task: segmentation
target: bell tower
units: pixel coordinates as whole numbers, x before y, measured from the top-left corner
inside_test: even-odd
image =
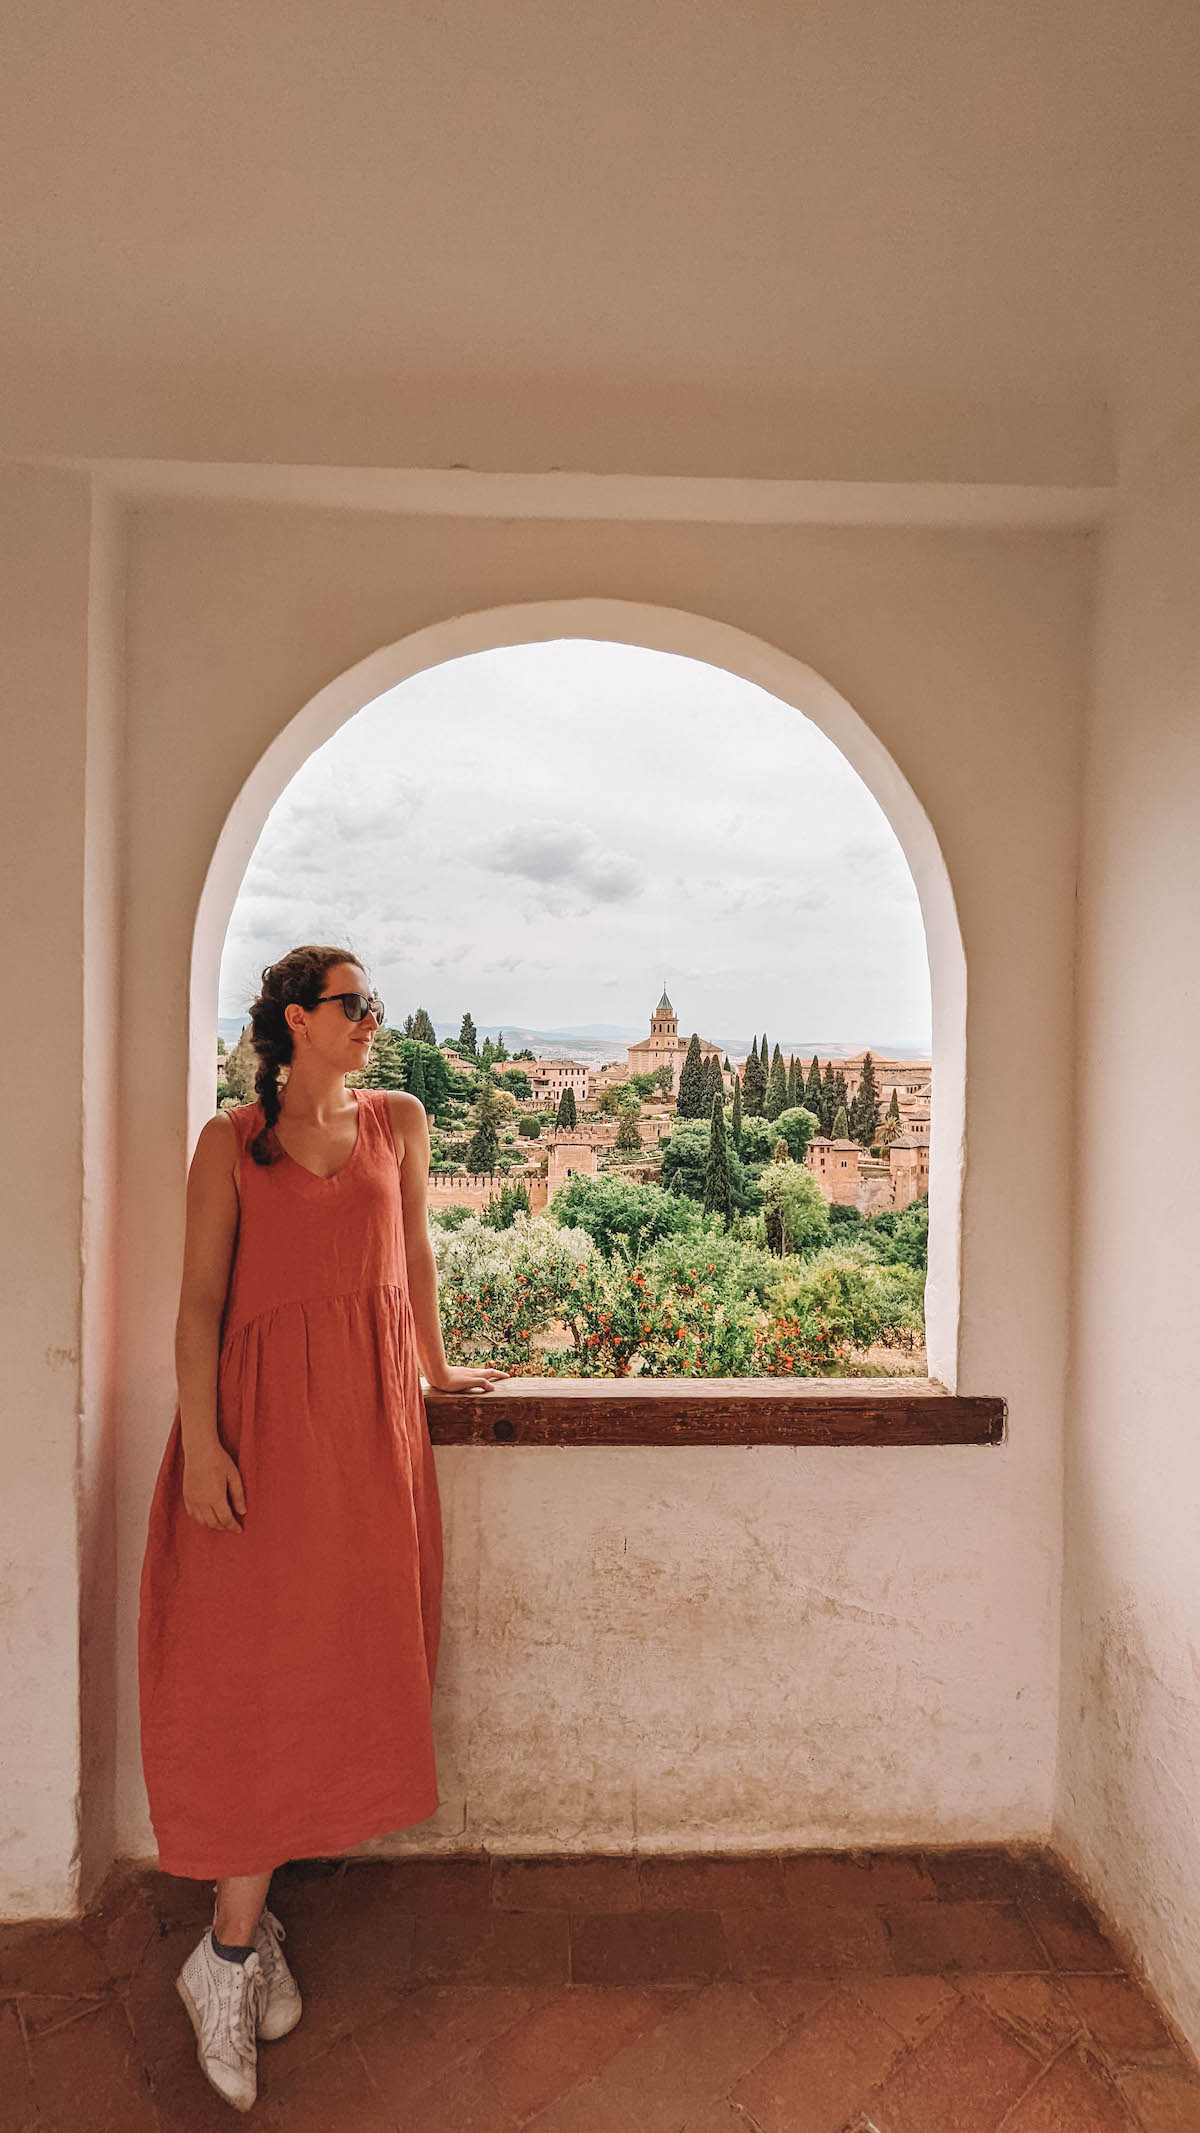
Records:
[[[662,1048],[673,1053],[678,1043],[678,1019],[670,1001],[664,984],[662,996],[652,1016],[650,1042],[655,1049]]]

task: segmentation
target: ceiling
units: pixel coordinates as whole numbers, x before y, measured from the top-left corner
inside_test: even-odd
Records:
[[[0,448],[10,454],[82,454],[335,464],[858,479],[1100,482],[1163,437],[1200,396],[1200,7],[1182,0],[738,0],[477,0],[209,0],[203,8],[167,0],[26,0],[8,11],[0,51]]]

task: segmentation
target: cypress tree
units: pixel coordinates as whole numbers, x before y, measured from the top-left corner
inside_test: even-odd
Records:
[[[794,1055],[789,1058],[788,1064],[786,1108],[795,1108],[801,1104],[803,1093],[803,1076],[800,1063]]]
[[[710,1116],[713,1097],[719,1095],[724,1103],[725,1091],[720,1059],[715,1053],[708,1057],[704,1113],[702,1115]]]
[[[427,1102],[423,1060],[420,1050],[414,1050],[412,1057],[411,1064],[407,1077],[407,1087],[409,1092],[419,1099],[424,1109],[429,1110]]]
[[[638,1107],[627,1105],[622,1108],[620,1122],[615,1144],[615,1148],[617,1153],[640,1155],[642,1148],[641,1138],[637,1123],[638,1115]]]
[[[826,1065],[821,1085],[821,1107],[820,1114],[823,1134],[828,1137],[832,1134],[834,1120],[838,1106],[838,1097],[835,1072],[831,1060]]]
[[[573,1087],[568,1084],[563,1090],[560,1098],[555,1121],[556,1127],[574,1128],[577,1123],[577,1111]]]
[[[706,1167],[703,1205],[705,1212],[718,1212],[722,1217],[726,1231],[730,1227],[733,1213],[732,1185],[724,1119],[723,1097],[718,1093],[712,1099],[709,1148]]]
[[[849,1100],[847,1083],[844,1071],[839,1068],[835,1080],[837,1103],[849,1112]]]
[[[836,1140],[850,1139],[847,1113],[844,1102],[837,1109],[833,1123],[833,1132],[832,1137]]]
[[[693,1031],[681,1073],[677,1101],[677,1116],[684,1118],[697,1118],[703,1116],[704,1081],[702,1059],[698,1034]]]
[[[735,1074],[733,1078],[733,1096],[730,1129],[730,1136],[734,1151],[740,1156],[742,1135],[742,1091],[740,1078]]]
[[[473,1173],[491,1172],[495,1170],[499,1149],[499,1129],[504,1113],[500,1095],[490,1074],[485,1074],[474,1108],[474,1132],[466,1154],[466,1168]]]
[[[801,1103],[820,1120],[822,1115],[821,1105],[822,1101],[822,1084],[821,1073],[818,1057],[814,1054],[809,1070]]]
[[[435,1045],[437,1041],[432,1022],[425,1008],[419,1008],[415,1014],[408,1015],[405,1020],[403,1035],[418,1042]]]
[[[772,1060],[764,1107],[767,1119],[776,1119],[787,1106],[787,1072],[777,1043]]]
[[[880,1109],[872,1055],[867,1051],[864,1056],[860,1080],[851,1113],[851,1129],[853,1137],[868,1149],[874,1140],[880,1121]]]
[[[761,1115],[765,1090],[765,1076],[755,1040],[752,1044],[751,1052],[745,1064],[743,1078],[743,1106],[747,1115]]]
[[[474,1058],[477,1053],[478,1043],[476,1027],[470,1014],[464,1012],[456,1048],[464,1056]]]

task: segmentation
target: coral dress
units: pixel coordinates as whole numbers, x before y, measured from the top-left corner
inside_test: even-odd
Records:
[[[292,1858],[335,1855],[355,1843],[425,1819],[439,1806],[430,1715],[441,1619],[442,1529],[436,1474],[419,1376],[401,1217],[401,1178],[384,1091],[354,1090],[359,1119],[354,1153],[326,1179],[285,1155],[261,1167],[247,1151],[264,1118],[259,1102],[231,1110],[239,1145],[240,1219],[219,1341],[218,1434],[241,1471],[247,1506],[241,1533],[199,1525],[184,1508],[181,1423],[178,1406],[156,1480],[140,1583],[139,1684],[143,1768],[162,1871],[205,1879],[264,1872]]]

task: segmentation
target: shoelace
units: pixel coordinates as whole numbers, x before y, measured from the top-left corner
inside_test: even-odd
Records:
[[[264,1998],[268,1992],[275,1973],[279,1951],[279,1942],[286,1937],[286,1930],[274,1914],[264,1907],[260,1920],[263,1930],[259,1937],[259,1954],[265,1981]]]
[[[257,2057],[256,2027],[265,1996],[263,1971],[258,1967],[251,1973],[243,1963],[222,1963],[220,1971],[230,1971],[228,1978],[218,1974],[219,2010],[215,2010],[205,2048],[211,2050],[220,2033],[225,2007],[229,2009],[228,2032],[234,2050],[243,2061]]]

